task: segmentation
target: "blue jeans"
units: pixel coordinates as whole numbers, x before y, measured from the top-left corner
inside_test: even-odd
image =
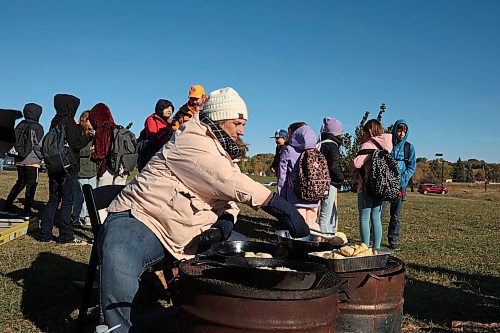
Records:
[[[97,245],[101,263],[100,276],[100,301],[105,323],[109,327],[121,324],[119,328],[112,332],[116,333],[134,331],[134,314],[133,303],[139,288],[140,277],[147,268],[164,259],[174,261],[172,255],[166,251],[157,237],[146,225],[132,216],[129,211],[115,213],[110,213],[100,231]]]
[[[43,213],[41,221],[41,226],[40,239],[45,240],[50,240],[52,237],[52,231],[54,224],[54,218],[60,201],[62,200],[60,212],[59,235],[59,242],[66,242],[74,239],[74,230],[70,220],[74,197],[74,191],[76,180],[74,176],[66,175],[60,178],[53,178],[49,176],[49,199]]]
[[[400,228],[400,223],[401,211],[404,199],[404,197],[402,198],[399,197],[390,202],[390,219],[388,229],[388,244],[399,244]],[[384,201],[382,209],[382,219],[387,204],[388,203]]]
[[[88,213],[84,197],[82,190],[82,186],[85,184],[90,184],[95,190],[96,186],[96,176],[91,178],[79,178],[78,183],[75,187],[75,196],[73,208],[73,217],[76,219],[80,218],[84,218],[88,216]]]
[[[375,251],[380,249],[382,234],[381,214],[382,200],[373,197],[369,194],[365,192],[360,192],[358,195],[359,226],[362,242],[368,245],[370,241],[370,221],[372,226],[373,236],[373,242],[372,246]]]
[[[336,221],[337,217],[337,208],[335,203],[337,194],[337,187],[330,185],[328,196],[327,198],[321,201],[321,208],[319,218],[320,231],[328,233],[336,233],[337,229],[337,225]]]

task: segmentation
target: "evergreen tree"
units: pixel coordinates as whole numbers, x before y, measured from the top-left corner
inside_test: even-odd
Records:
[[[469,163],[468,162],[465,166],[465,170],[464,181],[469,183],[474,181],[472,165]]]
[[[453,180],[457,182],[464,182],[465,178],[464,165],[460,157],[459,157],[456,163],[454,164],[452,176]]]

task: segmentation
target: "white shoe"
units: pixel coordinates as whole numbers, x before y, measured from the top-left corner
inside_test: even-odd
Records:
[[[87,216],[83,219],[83,224],[86,226],[91,226],[91,223],[90,218],[91,217]]]

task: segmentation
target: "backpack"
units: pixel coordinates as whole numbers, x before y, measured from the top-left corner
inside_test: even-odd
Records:
[[[156,135],[146,135],[146,129],[143,129],[140,134],[138,139],[137,150],[137,167],[140,172],[161,147],[160,142],[163,135],[160,136]]]
[[[307,201],[314,201],[327,198],[330,184],[330,178],[326,159],[321,152],[316,149],[308,149],[303,151],[300,155],[297,163],[298,167],[298,171],[297,176],[293,184],[295,194],[300,198]]]
[[[19,157],[24,158],[33,150],[33,144],[31,136],[31,128],[28,123],[22,122],[16,127],[15,132],[15,149]]]
[[[365,180],[363,189],[371,195],[384,201],[389,201],[397,198],[398,194],[401,190],[399,170],[397,162],[388,151],[383,149],[377,142],[373,141],[380,149],[364,149],[359,151],[357,155],[372,154],[372,158],[371,165],[368,172],[368,175],[363,175]]]
[[[68,173],[70,169],[76,165],[75,157],[68,144],[67,143],[65,129],[62,125],[57,125],[50,129],[43,139],[42,146],[42,154],[48,173],[55,176],[60,176]]]
[[[107,160],[107,167],[115,172],[120,174],[131,171],[137,166],[137,141],[133,132],[122,126],[119,125],[113,129],[112,141]]]

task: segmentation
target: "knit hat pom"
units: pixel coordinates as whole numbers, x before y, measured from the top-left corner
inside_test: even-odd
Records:
[[[244,101],[234,89],[230,87],[213,90],[209,95],[209,100],[205,103],[203,112],[211,119],[215,121],[234,119],[248,119],[248,113],[246,105]]]
[[[327,117],[323,119],[323,125],[321,129],[321,133],[330,133],[334,135],[335,136],[342,135],[343,131],[343,127],[342,124],[339,120],[332,118]]]

